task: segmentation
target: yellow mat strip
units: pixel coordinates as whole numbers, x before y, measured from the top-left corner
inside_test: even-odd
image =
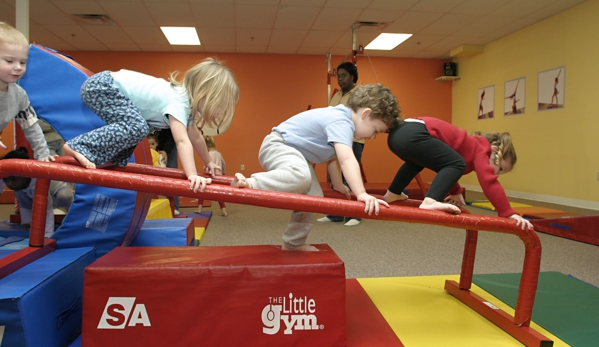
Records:
[[[445,275],[441,276],[374,278],[363,278],[357,279],[398,337],[405,346],[415,347],[441,346],[480,347],[523,347],[521,343],[444,290],[445,280],[453,280],[459,282],[459,275]],[[490,294],[473,284],[472,291],[511,315],[515,314],[514,310]],[[568,347],[569,345],[533,322],[530,327],[554,341],[554,347]]]

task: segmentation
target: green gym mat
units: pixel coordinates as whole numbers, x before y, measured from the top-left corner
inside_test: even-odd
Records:
[[[599,288],[570,276],[557,272],[540,272],[538,286],[532,316],[532,320],[573,347],[599,347]],[[482,274],[472,276],[475,284],[511,307],[515,308],[521,274]]]

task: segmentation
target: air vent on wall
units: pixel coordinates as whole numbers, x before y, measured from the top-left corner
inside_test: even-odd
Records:
[[[73,16],[77,22],[83,25],[94,25],[111,26],[116,24],[106,15],[104,14],[74,14]]]

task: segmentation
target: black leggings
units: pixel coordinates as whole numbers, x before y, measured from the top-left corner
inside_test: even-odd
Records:
[[[398,171],[388,190],[395,194],[400,194],[423,168],[427,168],[437,173],[426,196],[437,201],[443,201],[450,190],[464,173],[466,166],[465,161],[461,155],[442,141],[431,136],[424,124],[417,122],[404,122],[403,124],[392,130],[388,136],[388,146],[390,150],[405,162]]]

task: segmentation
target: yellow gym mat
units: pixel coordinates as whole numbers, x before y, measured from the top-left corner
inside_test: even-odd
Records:
[[[472,206],[490,210],[495,211],[495,207],[491,204],[492,203],[487,201],[485,202],[474,202],[471,204]],[[520,203],[510,202],[510,206],[513,208],[529,207],[533,207],[534,206],[526,204]]]
[[[459,275],[445,275],[441,276],[374,278],[359,278],[359,282],[400,340],[406,346],[423,347],[427,346],[494,347],[523,347],[521,343],[479,314],[445,291],[444,286],[446,280],[454,280],[459,283]],[[473,284],[472,291],[495,305],[510,315],[514,315],[514,310],[490,294]],[[530,327],[554,341],[554,347],[563,347],[570,346],[533,322]]]
[[[172,214],[170,206],[170,203],[168,199],[152,199],[146,218],[147,220],[158,219],[165,219],[172,218]]]

